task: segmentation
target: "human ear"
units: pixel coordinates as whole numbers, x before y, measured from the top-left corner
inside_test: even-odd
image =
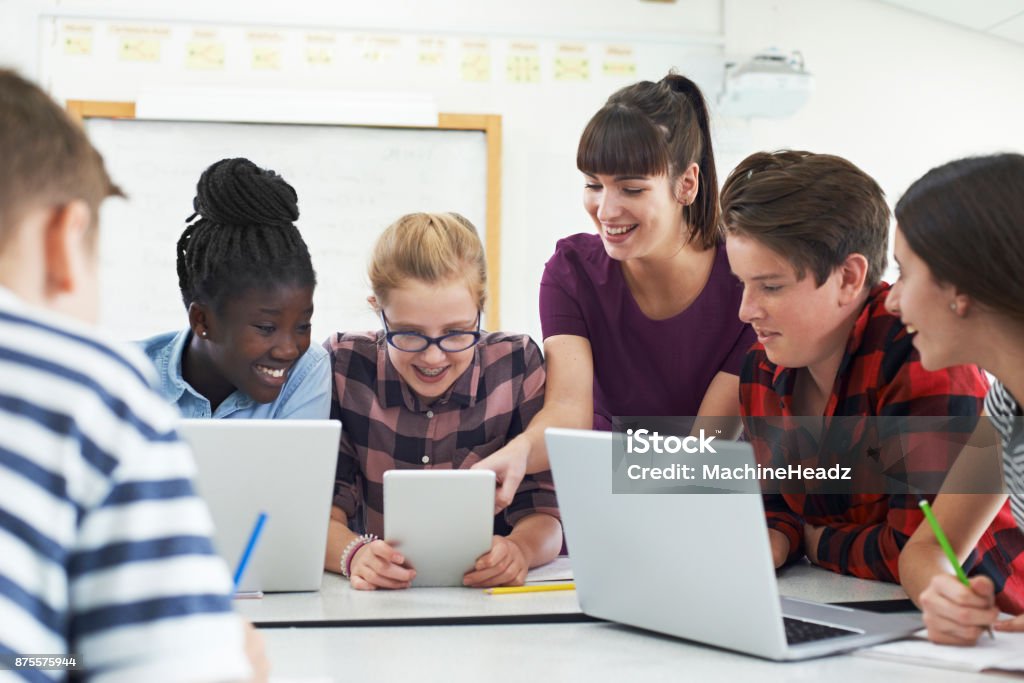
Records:
[[[856,300],[859,296],[865,284],[868,270],[868,261],[862,254],[854,253],[848,256],[838,269],[840,280],[840,304],[844,305]]]
[[[45,298],[52,300],[73,294],[87,287],[87,278],[95,276],[95,245],[90,242],[88,231],[91,220],[91,211],[84,201],[74,200],[52,211],[44,229],[44,254]]]
[[[212,316],[211,312],[206,305],[194,301],[189,304],[188,310],[189,324],[194,336],[204,339],[209,339]]]
[[[691,163],[677,178],[675,182],[674,194],[676,201],[684,205],[692,204],[699,190],[699,166],[695,163]]]
[[[376,296],[374,295],[369,295],[366,300],[371,307],[374,311],[374,312],[379,314],[381,307]]]
[[[953,290],[956,292],[951,302],[951,308],[958,317],[964,318],[968,316],[973,304],[972,298],[968,295],[957,290]]]

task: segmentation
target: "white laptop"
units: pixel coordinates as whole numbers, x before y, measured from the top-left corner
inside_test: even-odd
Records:
[[[463,575],[473,568],[476,560],[491,548],[494,520],[495,472],[488,470],[390,470],[383,474],[384,529],[386,540],[402,553],[408,562],[417,571],[412,586],[463,586]]]
[[[215,526],[214,545],[233,573],[237,567],[260,511],[267,512],[267,519],[239,586],[239,591],[287,592],[320,590],[341,423],[329,420],[182,420],[179,431],[192,448],[197,467],[197,489],[209,507]]]
[[[592,616],[773,660],[798,660],[835,653],[910,635],[923,626],[917,614],[883,614],[779,597],[761,497],[758,493],[612,493],[612,442],[622,434],[548,428],[546,440],[580,604],[584,612]],[[754,464],[753,450],[749,444],[715,441],[718,457]]]

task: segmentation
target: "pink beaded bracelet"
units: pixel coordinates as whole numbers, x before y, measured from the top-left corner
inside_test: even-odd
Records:
[[[353,539],[346,547],[341,555],[340,564],[340,570],[342,575],[346,578],[350,578],[351,563],[357,551],[364,546],[378,539],[377,535],[371,534],[363,534]]]

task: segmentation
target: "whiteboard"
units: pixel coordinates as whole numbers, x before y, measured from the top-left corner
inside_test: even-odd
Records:
[[[103,156],[111,177],[129,198],[105,201],[100,218],[101,325],[119,339],[137,339],[187,326],[187,318],[178,287],[175,260],[176,243],[191,213],[196,184],[203,170],[221,158],[242,156],[279,173],[296,189],[300,214],[296,224],[309,247],[318,282],[314,298],[313,343],[321,343],[331,332],[379,329],[380,324],[365,300],[371,294],[366,273],[371,248],[378,234],[400,216],[415,211],[456,211],[472,221],[484,241],[487,204],[487,140],[483,131],[320,125],[258,124],[89,118],[85,122],[91,140]]]

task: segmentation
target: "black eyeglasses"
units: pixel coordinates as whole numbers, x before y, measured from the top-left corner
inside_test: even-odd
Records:
[[[387,342],[393,347],[403,352],[420,352],[425,350],[435,343],[442,351],[451,353],[463,351],[472,347],[479,341],[481,334],[480,330],[481,316],[478,311],[476,331],[456,331],[437,337],[432,337],[416,332],[393,332],[389,330],[388,322],[385,313],[381,311],[382,320],[384,324]]]

